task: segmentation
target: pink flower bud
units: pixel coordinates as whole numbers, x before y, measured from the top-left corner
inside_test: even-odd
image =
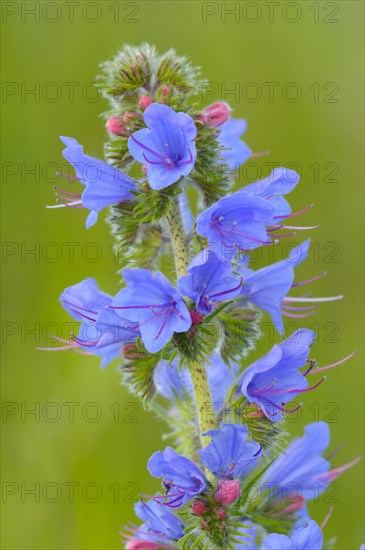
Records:
[[[192,512],[196,515],[201,516],[207,512],[208,512],[208,510],[205,505],[203,501],[194,501],[192,504]]]
[[[150,96],[144,95],[140,98],[138,105],[143,109],[146,109],[152,102],[152,100]]]
[[[235,479],[236,480],[220,480],[218,485],[218,489],[214,496],[216,500],[226,507],[233,503],[240,495],[240,490],[239,481]]]
[[[196,325],[201,323],[203,319],[203,315],[200,312],[191,310],[189,311],[191,319],[193,325]]]
[[[162,91],[162,96],[165,97],[169,94],[170,90],[167,86],[163,86]]]
[[[222,508],[220,508],[215,510],[219,518],[223,520],[226,519],[227,515],[227,512]]]
[[[107,122],[106,127],[109,132],[113,134],[120,135],[128,135],[128,133],[125,128],[124,125],[120,119],[116,116],[112,116]]]
[[[137,118],[139,115],[136,113],[130,111],[126,111],[123,115],[122,117],[123,121],[127,123],[130,122],[133,118]]]
[[[221,125],[229,119],[230,117],[231,110],[227,103],[223,102],[216,102],[210,105],[209,105],[204,109],[204,113],[207,117],[206,125],[209,127],[217,127]]]

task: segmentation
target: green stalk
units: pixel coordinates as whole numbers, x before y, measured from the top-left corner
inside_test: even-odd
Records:
[[[209,443],[209,437],[201,437],[201,434],[216,427],[216,422],[205,365],[194,362],[189,365],[195,397],[201,444],[202,448]],[[189,261],[187,243],[182,221],[178,198],[175,198],[172,208],[171,208],[169,221],[171,238],[174,255],[176,270],[176,274],[178,278],[186,274]]]

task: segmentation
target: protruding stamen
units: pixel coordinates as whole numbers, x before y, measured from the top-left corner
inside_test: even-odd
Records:
[[[268,151],[265,151],[261,152],[251,153],[250,158],[256,158],[269,155],[271,153]]]
[[[287,390],[288,393],[302,393],[311,391],[317,388],[318,387],[327,379],[325,375],[320,381],[313,386],[311,387],[299,390],[294,390],[296,389],[291,390]]]
[[[230,289],[214,294],[210,295],[209,299],[217,297],[223,295],[228,294],[237,290],[241,287],[243,282],[243,278],[241,277],[238,285]]]
[[[152,154],[158,157],[164,161],[164,156],[151,149],[138,140],[137,140],[133,134],[130,135],[130,136],[133,141],[134,141],[141,147]]]
[[[315,206],[312,204],[307,207],[306,207],[299,211],[286,215],[274,216],[274,219],[284,219],[297,216],[308,211]]]
[[[297,302],[304,302],[302,303],[311,302],[327,302],[336,301],[342,299],[343,299],[344,295],[337,295],[339,296],[325,297],[314,298],[312,297],[285,297],[282,301],[288,303]]]
[[[338,468],[337,468],[316,476],[316,479],[326,481],[332,481],[336,479],[343,473],[355,465],[361,460],[362,460],[363,456],[361,455],[348,463]]]
[[[324,458],[328,461],[330,460],[344,447],[345,443],[346,442],[341,442],[335,450],[327,456]]]
[[[292,287],[302,286],[313,282],[322,278],[326,276],[327,274],[327,272],[326,271],[321,274],[317,276],[311,278],[307,280],[295,283],[292,284]]]
[[[316,373],[324,371],[335,367],[345,362],[353,357],[356,353],[356,350],[349,355],[342,359],[332,364],[322,367],[314,369],[311,373]]]
[[[332,505],[329,510],[329,511],[326,516],[322,522],[320,526],[320,530],[321,528],[322,532],[328,522],[332,514],[333,509]]]

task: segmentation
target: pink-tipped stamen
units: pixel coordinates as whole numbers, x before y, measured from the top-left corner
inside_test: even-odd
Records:
[[[329,511],[326,516],[322,522],[320,526],[320,528],[323,532],[323,530],[327,524],[331,516],[333,511],[333,507],[331,506],[329,510]]]
[[[327,272],[323,272],[323,273],[317,276],[311,278],[307,280],[295,283],[292,284],[292,287],[296,287],[306,285],[318,280],[321,279],[327,275]]]
[[[361,460],[362,460],[363,456],[361,455],[350,462],[338,468],[329,471],[319,475],[314,478],[323,481],[333,481],[339,477],[340,475],[354,466]]]
[[[56,176],[63,177],[70,180],[75,181],[81,181],[75,176],[69,175],[58,172],[55,172]]]
[[[64,195],[66,195],[70,197],[74,197],[81,198],[81,195],[79,194],[71,193],[62,189],[55,185],[52,187],[59,192]]]
[[[353,357],[356,353],[356,351],[354,351],[346,357],[332,364],[322,367],[314,369],[311,373],[316,373],[324,371],[335,367],[345,362]]]
[[[311,311],[306,313],[300,314],[289,313],[289,312],[282,310],[282,313],[285,317],[297,319],[303,319],[315,314],[315,311]]]
[[[318,308],[320,306],[317,304],[309,306],[305,306],[301,307],[285,305],[285,303],[282,307],[283,309],[291,311],[310,311]]]
[[[256,158],[264,156],[267,156],[271,153],[268,151],[265,151],[261,152],[251,153],[250,158]]]
[[[309,205],[311,206],[306,207],[299,211],[286,215],[274,216],[274,219],[284,219],[297,216],[302,214],[308,211],[314,207],[314,204]]]

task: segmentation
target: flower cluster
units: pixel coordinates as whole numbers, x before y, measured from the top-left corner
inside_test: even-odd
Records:
[[[306,425],[303,436],[287,444],[284,419],[304,405],[293,401],[320,386],[326,379],[321,373],[349,359],[353,354],[330,365],[318,367],[311,350],[317,336],[313,330],[299,328],[250,365],[245,358],[258,337],[258,320],[268,313],[281,339],[285,333],[284,317],[303,319],[313,314],[320,303],[342,298],[295,295],[295,288],[314,282],[326,274],[316,274],[307,281],[296,281],[296,268],[307,259],[311,239],[295,244],[282,260],[254,271],[250,264],[250,251],[265,246],[275,246],[285,237],[316,227],[293,225],[288,220],[306,212],[311,206],[293,213],[287,198],[300,181],[297,172],[283,167],[274,169],[266,178],[236,190],[234,172],[255,153],[240,139],[247,128],[245,120],[232,118],[230,106],[220,101],[200,109],[194,99],[199,86],[199,72],[172,50],[160,57],[152,46],[144,44],[139,48],[125,47],[114,60],[104,65],[100,85],[111,106],[106,125],[110,138],[105,148],[107,162],[85,155],[82,147],[74,138],[61,138],[66,147],[63,154],[76,171],[70,178],[85,186],[82,195],[56,188],[58,207],[88,208],[87,228],[96,223],[99,211],[107,207],[117,251],[133,245],[132,254],[122,255],[122,286],[114,297],[102,292],[92,278],[65,289],[59,298],[64,309],[81,323],[78,334],[62,339],[54,350],[68,349],[101,357],[102,368],[118,357],[124,384],[169,425],[171,445],[154,453],[147,463],[150,475],[161,480],[161,489],[153,495],[142,495],[134,510],[142,525],[129,524],[122,529],[123,545],[129,550],[193,548],[210,549],[319,550],[325,547],[323,531],[329,516],[319,525],[310,517],[307,505],[328,489],[330,483],[359,460],[333,468],[324,453],[330,442],[328,425],[322,422]],[[169,257],[174,259],[177,276],[171,276]],[[197,192],[198,201],[190,200]]]

